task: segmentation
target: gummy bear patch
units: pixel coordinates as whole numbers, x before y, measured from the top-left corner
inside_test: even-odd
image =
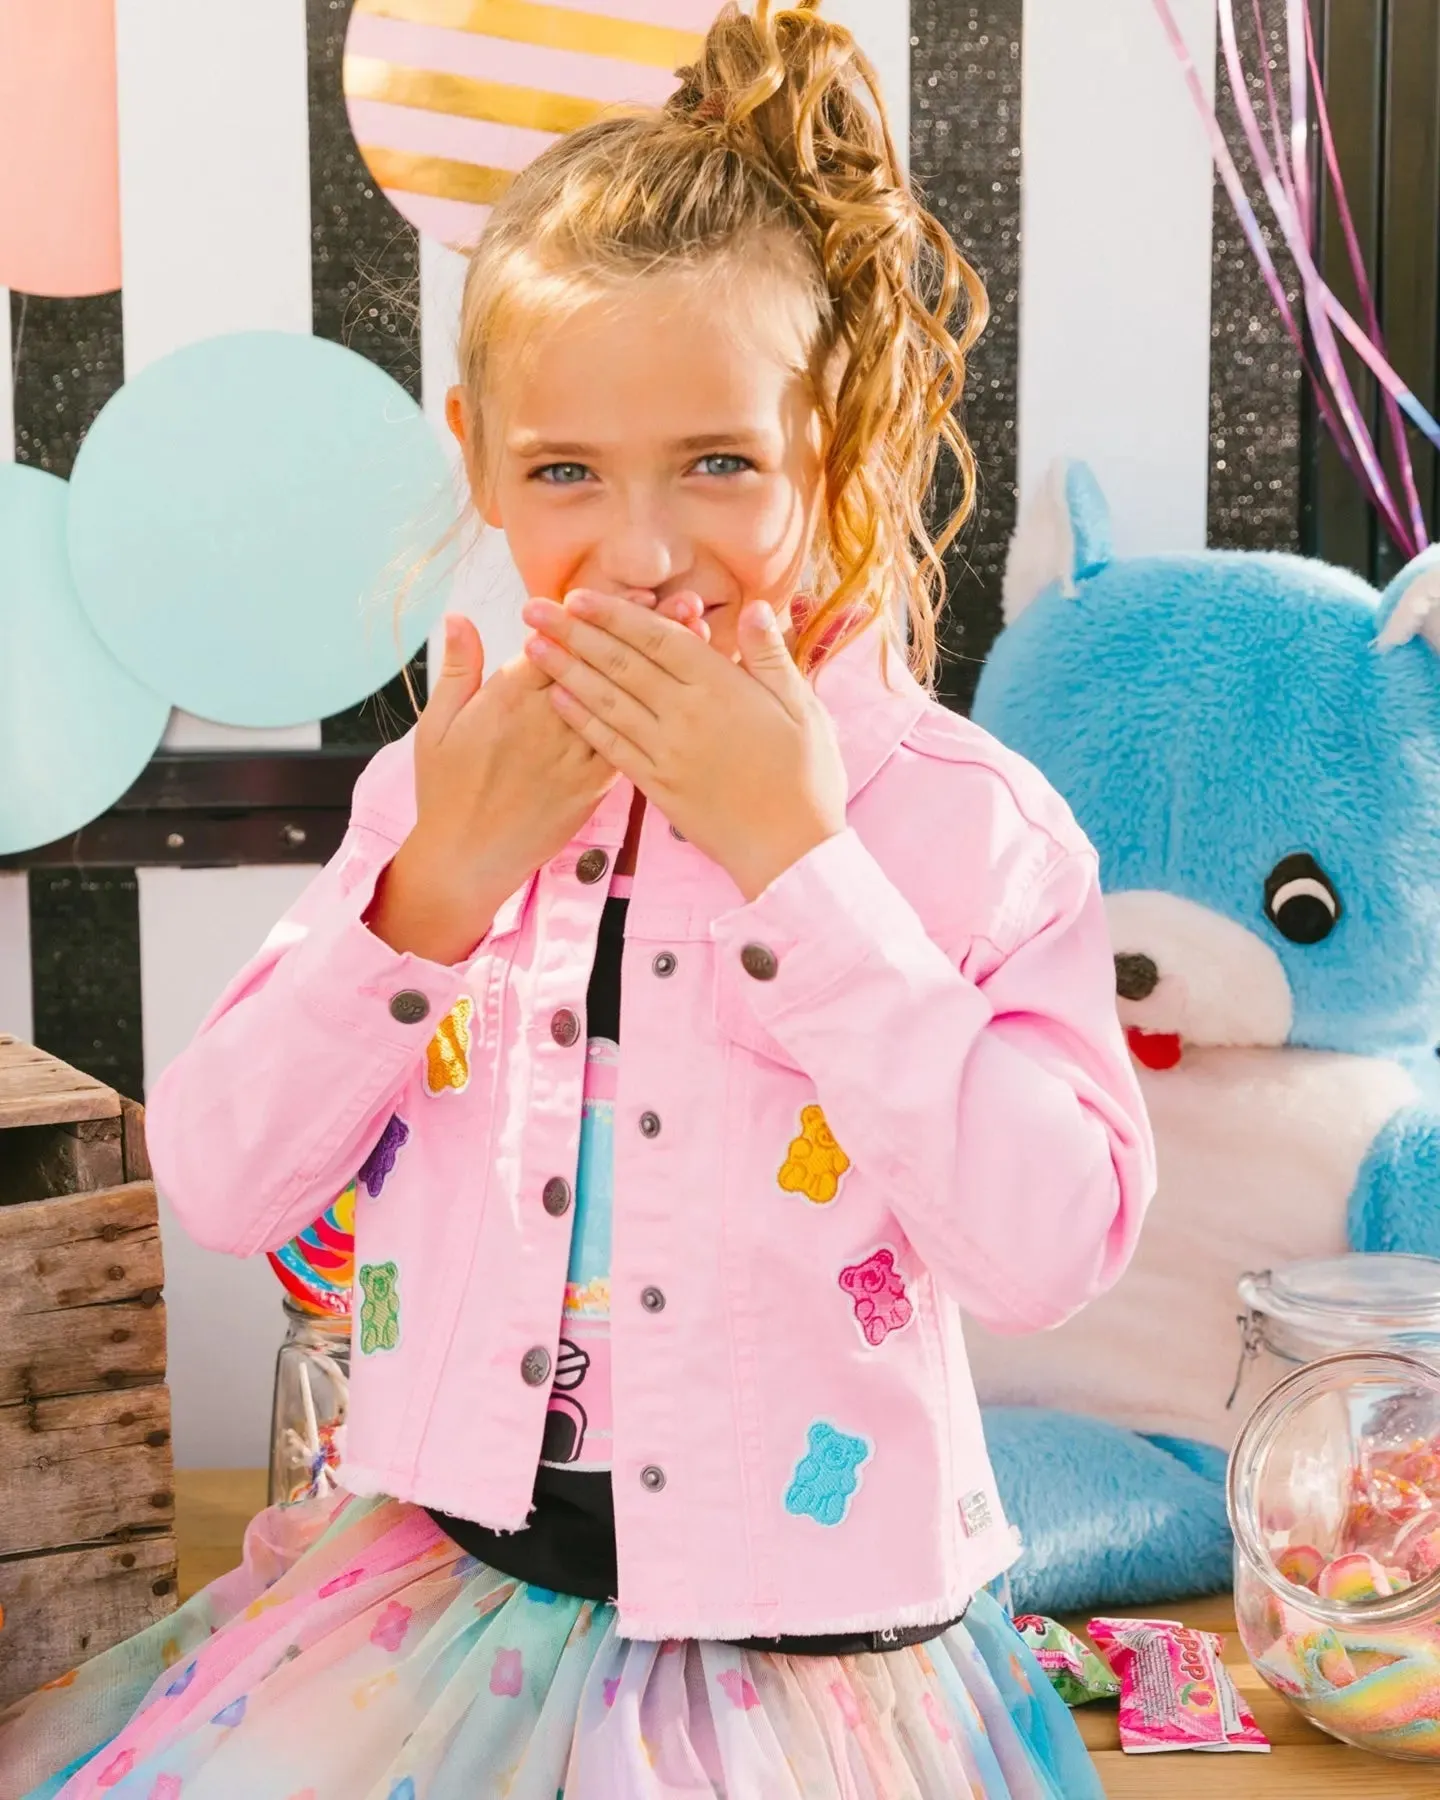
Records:
[[[474,1004],[470,996],[461,996],[443,1020],[427,1046],[425,1083],[426,1091],[433,1096],[448,1091],[462,1092],[467,1086],[470,1076],[471,1026]]]
[[[358,1172],[358,1180],[373,1200],[379,1197],[385,1182],[394,1169],[398,1153],[408,1140],[410,1133],[408,1124],[397,1114],[392,1114],[379,1139]]]
[[[779,1171],[778,1181],[782,1191],[802,1193],[815,1204],[828,1204],[837,1197],[841,1180],[850,1166],[849,1159],[832,1134],[819,1104],[810,1104],[800,1114],[800,1135],[790,1142],[786,1160]]]
[[[398,1268],[394,1261],[378,1265],[362,1265],[358,1272],[363,1297],[360,1313],[360,1346],[362,1354],[371,1354],[383,1350],[394,1350],[398,1345],[400,1333],[400,1304],[398,1292]]]
[[[880,1346],[891,1332],[903,1329],[914,1317],[914,1309],[906,1293],[904,1279],[896,1269],[894,1253],[883,1246],[862,1262],[842,1269],[838,1285],[853,1299],[856,1324],[865,1340],[872,1347]]]
[[[837,1526],[844,1520],[859,1483],[860,1469],[872,1454],[872,1447],[866,1439],[845,1434],[827,1422],[817,1421],[809,1427],[808,1449],[797,1466],[784,1501],[786,1510],[795,1516],[809,1516],[824,1526]]]

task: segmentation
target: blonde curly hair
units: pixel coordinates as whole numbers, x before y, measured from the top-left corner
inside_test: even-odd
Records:
[[[487,467],[484,397],[493,358],[511,354],[515,330],[655,272],[753,263],[768,251],[801,282],[809,300],[808,371],[822,425],[822,506],[815,550],[816,599],[801,621],[796,660],[810,668],[869,623],[909,613],[908,655],[916,674],[933,681],[945,580],[941,557],[974,506],[975,458],[957,414],[968,354],[988,315],[984,288],[941,224],[920,204],[897,159],[875,70],[846,28],[819,17],[819,0],[780,7],[758,0],[753,15],[727,4],[665,106],[610,113],[560,139],[522,170],[499,202],[469,260],[458,343],[470,467]],[[942,444],[958,465],[958,505],[932,532],[925,513]]]

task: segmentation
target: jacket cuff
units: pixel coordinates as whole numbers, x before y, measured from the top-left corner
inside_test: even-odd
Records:
[[[720,957],[722,983],[736,983],[757,1019],[787,1048],[784,1020],[792,1014],[803,1033],[803,1019],[837,989],[848,989],[864,968],[903,971],[908,978],[956,983],[957,971],[927,933],[921,919],[851,827],[804,855],[752,902],[716,919],[711,932]],[[976,1006],[976,1032],[989,1022],[990,1007],[978,989],[971,987]]]
[[[310,1010],[346,1032],[395,1050],[400,1056],[419,1055],[460,996],[469,974],[470,959],[459,965],[441,965],[411,953],[395,951],[368,928],[363,916],[371,903],[381,870],[350,891],[344,912],[315,923],[285,959],[296,998]]]

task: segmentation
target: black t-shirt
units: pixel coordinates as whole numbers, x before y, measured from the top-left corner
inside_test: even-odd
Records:
[[[618,1587],[612,1480],[609,1472],[563,1469],[542,1461],[537,1470],[532,1512],[524,1530],[501,1534],[469,1521],[432,1510],[430,1515],[461,1548],[498,1571],[540,1588],[598,1602],[614,1601]],[[620,1041],[621,970],[628,899],[611,897],[605,904],[587,997],[586,1037]],[[898,1648],[940,1636],[951,1623],[840,1636],[807,1636],[746,1640],[745,1647],[785,1654],[842,1655]],[[545,1452],[561,1448],[549,1442],[550,1432],[564,1427],[560,1414],[547,1415]],[[696,1543],[695,1555],[704,1555],[704,1544]]]

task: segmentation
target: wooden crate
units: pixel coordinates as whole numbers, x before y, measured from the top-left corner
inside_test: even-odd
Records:
[[[163,1271],[155,1192],[144,1150],[142,1109],[100,1083],[11,1037],[0,1035],[0,1518],[0,1707],[171,1612],[177,1589],[170,1404],[167,1386]]]

